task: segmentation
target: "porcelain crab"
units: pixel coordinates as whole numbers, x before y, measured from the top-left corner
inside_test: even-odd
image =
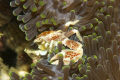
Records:
[[[61,51],[61,52],[58,53],[49,60],[51,61],[55,60],[57,60],[53,62],[52,64],[57,64],[58,62],[58,60],[55,59],[58,59],[58,54],[61,54],[59,53],[63,54],[63,57],[64,65],[68,65],[70,61],[70,60],[74,60],[75,62],[80,58],[82,57],[83,53],[82,44],[76,41],[72,40],[71,41],[68,37],[76,33],[77,36],[80,41],[82,41],[82,39],[81,35],[80,35],[78,30],[74,29],[66,32],[65,32],[61,30],[55,31],[47,31],[43,32],[39,35],[38,36],[34,41],[34,44],[35,42],[38,46],[38,47],[41,51],[45,51],[46,50],[50,52],[50,50],[51,52],[56,45],[57,47],[58,42],[60,42],[65,46],[69,47],[71,49],[66,49]],[[78,20],[74,21],[70,21],[65,24],[65,27],[69,27],[69,25],[74,25],[80,21]]]

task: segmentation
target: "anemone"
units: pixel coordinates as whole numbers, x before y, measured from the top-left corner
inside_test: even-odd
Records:
[[[92,24],[94,24],[98,23],[98,19],[93,17],[93,15],[95,15],[98,11],[96,10],[100,8],[104,6],[106,6],[101,4],[105,2],[103,2],[82,0],[69,1],[65,0],[66,1],[59,0],[51,1],[53,0],[48,0],[48,2],[45,0],[15,0],[10,3],[11,7],[17,7],[13,12],[14,15],[17,16],[18,21],[22,21],[20,25],[19,26],[22,31],[25,32],[26,36],[26,40],[30,41],[33,37],[46,30],[49,30],[49,27],[51,30],[51,28],[55,30],[58,29],[62,29],[65,23],[69,21],[72,21],[77,19],[81,21],[78,23],[80,24],[76,25],[76,27],[80,28],[80,31],[82,31],[86,29],[90,29],[92,28]],[[91,10],[93,11],[89,12],[88,7]],[[81,25],[83,27],[81,30]],[[91,6],[92,5],[94,6]]]
[[[26,75],[25,77],[21,77],[12,71],[11,75],[11,79],[16,80],[27,80],[25,79],[32,80],[83,80],[118,80],[120,79],[119,75],[120,73],[119,69],[120,63],[119,61],[120,57],[120,46],[119,40],[120,42],[119,28],[120,24],[119,19],[119,0],[76,0],[72,1],[64,0],[56,0],[54,1],[48,0],[48,2],[40,0],[35,1],[29,0],[17,0],[11,2],[11,6],[13,7],[17,7],[13,12],[15,16],[18,16],[18,21],[23,21],[20,25],[20,27],[25,33],[28,32],[28,34],[26,34],[27,39],[30,40],[41,32],[50,28],[50,30],[53,28],[53,30],[61,29],[64,31],[68,31],[72,29],[78,29],[81,34],[83,38],[83,47],[84,53],[83,57],[79,59],[76,63],[72,60],[71,60],[69,65],[65,67],[63,60],[63,56],[59,55],[58,61],[58,65],[53,65],[47,61],[48,58],[48,60],[57,53],[61,51],[62,50],[61,45],[58,46],[58,50],[54,50],[49,54],[47,59],[41,59],[33,65],[32,64],[32,69],[31,73]],[[69,28],[63,25],[68,21],[72,21],[74,20],[79,20],[79,21],[76,25],[72,26]],[[78,41],[77,37],[74,35],[69,38]],[[31,10],[35,8],[36,6],[35,10]],[[45,24],[48,22],[50,24]],[[29,15],[29,18],[25,18],[28,17]],[[51,27],[52,24],[53,27]],[[52,16],[51,14],[52,11]]]
[[[0,27],[2,27],[9,23],[13,18],[14,16],[12,14],[12,9],[9,5],[9,2],[11,1],[8,1],[0,0]]]

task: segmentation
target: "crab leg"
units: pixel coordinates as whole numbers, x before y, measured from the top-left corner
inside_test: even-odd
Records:
[[[47,54],[47,50],[41,51],[43,50],[34,50],[26,49],[24,50],[28,55],[32,53],[32,54],[37,55],[37,56],[42,55],[42,56]]]
[[[70,25],[74,25],[78,23],[80,21],[78,20],[74,20],[76,21],[71,21],[67,22],[63,28],[63,30],[65,33]]]
[[[66,38],[67,37],[71,37],[70,36],[76,33],[76,35],[81,42],[82,40],[82,38],[78,30],[74,29],[72,30],[71,30],[65,33]]]
[[[57,54],[50,59],[50,62],[54,60],[58,59],[58,57],[59,53]]]
[[[49,52],[51,52],[54,46],[53,42],[54,43],[53,39],[52,41],[51,39],[50,46]]]
[[[47,54],[47,50],[43,51],[39,50],[34,50],[26,49],[26,47],[24,51],[33,59],[33,62],[35,62],[41,58],[41,56],[43,56]]]

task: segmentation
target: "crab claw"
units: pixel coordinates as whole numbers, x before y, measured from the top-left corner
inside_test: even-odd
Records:
[[[57,60],[58,58],[58,56],[60,53],[63,54],[63,59],[64,65],[69,65],[70,61],[73,60],[76,62],[78,61],[78,59],[82,57],[83,53],[80,53],[76,51],[67,49],[65,50],[61,50],[63,51],[59,53],[52,57],[50,61],[51,62],[53,63],[51,64],[57,65],[59,60]],[[56,61],[54,61],[54,60],[55,60]],[[52,62],[52,61],[53,61],[53,62]]]
[[[59,53],[57,54],[50,59],[50,63],[51,62],[55,60],[59,58],[58,57]]]
[[[57,60],[51,63],[51,64],[55,65],[59,63],[59,60]]]
[[[50,63],[51,62],[55,60],[57,61],[58,58],[60,54],[62,54],[64,59],[65,53],[66,52],[60,52],[54,56],[50,59]]]
[[[69,65],[70,63],[70,59],[66,59],[66,61],[64,58],[63,63],[64,61],[64,65]],[[56,61],[52,62],[53,65],[57,65],[59,62],[59,60],[54,60]]]
[[[57,54],[51,58],[50,62],[53,62],[50,64],[57,65],[59,62],[58,57],[60,53]],[[70,58],[65,58],[65,55],[63,55],[63,59],[64,65],[69,65],[70,61]],[[63,51],[62,53],[64,54]],[[55,60],[55,61],[54,62],[54,60]]]
[[[41,56],[45,56],[47,54],[47,50],[42,51],[40,50],[36,50],[26,49],[24,50],[32,59],[36,59],[34,58]]]

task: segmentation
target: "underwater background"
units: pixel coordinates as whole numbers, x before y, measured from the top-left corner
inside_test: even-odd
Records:
[[[120,80],[120,0],[0,0],[0,80]],[[57,31],[61,29],[63,33],[66,33],[62,36],[59,37],[63,39],[68,39],[72,41],[68,44],[76,45],[78,43],[80,44],[78,49],[76,51],[82,55],[82,57],[78,57],[77,61],[74,59],[70,60],[68,65],[65,65],[65,60],[64,62],[65,56],[62,54],[58,54],[65,50],[70,49],[70,48],[61,42],[58,41],[58,45],[53,47],[53,49],[44,47],[46,45],[39,45],[43,43],[35,43],[35,39],[42,35],[43,37],[47,35],[46,31]],[[52,64],[56,61],[50,62],[50,61],[56,54],[57,56],[57,64]],[[45,55],[42,55],[42,52],[36,52],[43,48],[48,51]],[[83,39],[80,41],[76,31],[80,32],[80,36]],[[73,59],[75,55],[71,55]],[[53,50],[49,52],[49,49]],[[84,52],[78,52],[82,50]],[[67,26],[68,22],[70,24]]]

